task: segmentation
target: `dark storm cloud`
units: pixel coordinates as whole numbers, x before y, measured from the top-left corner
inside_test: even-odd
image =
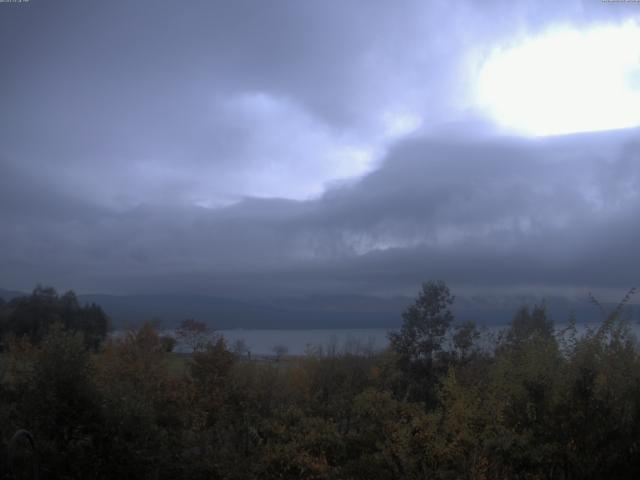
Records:
[[[638,213],[638,133],[585,135],[550,140],[498,139],[465,104],[473,63],[496,44],[561,23],[581,25],[625,18],[638,7],[590,2],[359,2],[270,2],[34,1],[0,5],[0,223],[0,281],[5,287],[28,288],[38,281],[81,290],[123,291],[196,290],[228,293],[342,291],[382,292],[405,291],[426,277],[443,277],[459,284],[629,285],[634,274],[633,246],[639,236],[633,216]],[[462,135],[472,127],[479,135]]]
[[[511,138],[469,139],[414,138],[396,146],[380,169],[351,186],[337,187],[316,200],[250,199],[222,209],[142,207],[118,214],[96,216],[92,221],[47,222],[25,219],[21,223],[23,238],[15,234],[2,249],[21,244],[26,263],[34,254],[23,246],[27,238],[46,238],[53,257],[39,256],[40,271],[61,271],[90,285],[150,291],[178,289],[252,296],[284,291],[301,293],[350,291],[388,293],[405,292],[425,278],[445,278],[457,286],[492,286],[625,287],[637,281],[640,202],[640,147],[637,130],[529,140]],[[21,258],[14,248],[10,258]]]

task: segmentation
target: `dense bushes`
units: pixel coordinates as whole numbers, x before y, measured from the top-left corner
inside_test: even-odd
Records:
[[[640,473],[640,349],[618,309],[597,328],[579,335],[575,325],[557,332],[542,306],[520,309],[508,329],[491,341],[471,325],[455,325],[448,309],[452,298],[444,284],[429,283],[405,316],[405,328],[391,338],[391,347],[386,352],[357,354],[314,351],[303,357],[271,362],[249,361],[230,352],[222,338],[201,346],[191,358],[169,353],[150,324],[117,340],[107,341],[96,353],[63,322],[38,338],[12,339],[0,369],[0,427],[4,449],[16,429],[25,428],[32,432],[39,448],[43,478],[335,479],[505,479],[636,478]]]

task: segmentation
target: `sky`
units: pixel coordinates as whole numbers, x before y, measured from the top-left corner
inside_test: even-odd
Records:
[[[30,290],[37,282],[86,293],[199,293],[240,298],[326,294],[400,295],[414,292],[423,280],[444,279],[458,291],[623,292],[639,282],[640,258],[640,2],[513,0],[462,1],[268,1],[32,0],[0,4],[0,288]]]

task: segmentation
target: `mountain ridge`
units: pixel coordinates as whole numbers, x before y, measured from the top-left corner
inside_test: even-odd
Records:
[[[110,318],[114,329],[135,327],[149,320],[159,321],[160,325],[166,328],[173,328],[186,318],[194,318],[218,329],[232,329],[236,328],[253,329],[378,328],[396,328],[401,326],[403,310],[414,301],[411,297],[386,297],[359,295],[316,295],[304,297],[284,297],[265,299],[242,300],[195,294],[139,294],[119,295],[99,294],[78,294],[80,303],[95,303],[101,306]],[[473,320],[480,325],[506,325],[520,306],[541,303],[542,297],[505,296],[492,298],[459,297],[452,308],[458,322]],[[579,323],[595,322],[601,319],[601,314],[588,299],[570,299],[562,297],[548,297],[544,300],[551,318],[557,323],[565,323],[573,313]],[[17,291],[0,289],[0,297],[6,300],[29,294]],[[630,306],[633,321],[638,321],[638,307]],[[615,304],[603,303],[607,310],[615,309]]]

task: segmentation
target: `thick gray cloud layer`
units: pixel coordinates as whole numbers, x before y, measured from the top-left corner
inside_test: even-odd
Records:
[[[65,208],[66,216],[31,213],[42,206],[24,203],[24,215],[13,219],[2,237],[3,272],[26,283],[37,274],[50,281],[77,281],[95,288],[119,288],[148,291],[178,289],[239,295],[288,293],[339,292],[400,293],[411,289],[424,278],[445,278],[457,286],[492,286],[625,287],[637,281],[640,204],[640,131],[626,131],[532,140],[509,138],[480,139],[417,137],[398,144],[389,154],[381,168],[352,185],[333,188],[317,200],[249,199],[225,208],[177,207],[141,207],[117,213],[74,204],[63,194],[51,193],[51,209]]]
[[[0,4],[0,273],[0,286],[26,289],[38,281],[85,291],[198,291],[239,295],[327,292],[393,293],[411,290],[423,279],[437,276],[462,286],[626,287],[637,282],[640,151],[638,131],[579,135],[552,139],[525,140],[494,135],[468,99],[478,61],[494,46],[557,24],[585,25],[619,20],[639,13],[636,5],[583,2],[359,2],[269,2],[33,1],[23,4]]]

